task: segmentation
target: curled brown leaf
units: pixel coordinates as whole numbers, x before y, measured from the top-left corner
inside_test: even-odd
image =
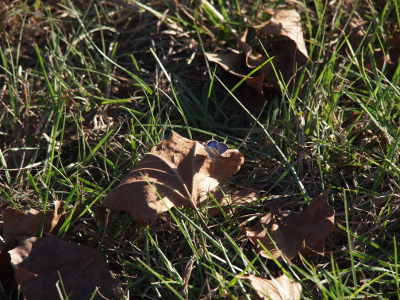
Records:
[[[285,36],[292,40],[297,46],[298,51],[300,51],[304,56],[304,57],[308,58],[308,53],[305,44],[302,31],[300,14],[295,10],[278,10],[274,11],[268,11],[274,16],[267,22],[262,24],[254,27],[256,28],[260,28],[266,33],[272,34],[278,36]]]
[[[62,284],[68,294],[68,299],[89,299],[93,293],[97,293],[94,299],[120,299],[124,297],[123,292],[117,281],[108,268],[106,263],[98,251],[75,243],[70,243],[51,235],[47,235],[41,238],[26,236],[17,236],[19,246],[9,251],[14,269],[17,282],[26,299],[59,299],[59,295],[56,286],[61,284],[59,281],[62,280]],[[97,288],[100,292],[96,292]]]
[[[324,193],[314,199],[308,207],[301,213],[286,213],[270,212],[260,219],[260,221],[250,228],[244,228],[244,231],[252,243],[256,246],[256,250],[263,256],[267,258],[271,258],[259,243],[261,243],[270,253],[275,259],[282,259],[282,256],[288,259],[296,257],[299,253],[303,255],[323,254],[323,247],[325,239],[332,231],[334,227],[334,211],[328,203],[328,198],[329,188]]]
[[[237,275],[234,277],[250,282],[251,284],[257,292],[259,299],[264,300],[296,300],[300,299],[302,287],[300,283],[291,282],[293,281],[284,274],[277,278],[270,280],[261,278],[257,276],[251,274],[242,276]]]
[[[261,38],[262,47],[253,47],[246,41],[247,37],[247,30],[242,34],[238,40],[238,52],[222,53],[212,54],[207,52],[205,55],[210,62],[216,63],[222,67],[228,75],[224,74],[222,78],[227,87],[231,89],[236,86],[234,93],[239,100],[247,107],[252,114],[258,114],[267,99],[265,97],[265,92],[272,88],[279,91],[286,87],[292,92],[299,84],[301,89],[310,77],[309,71],[305,70],[308,60],[308,54],[303,36],[299,13],[294,10],[278,10],[271,13],[274,15],[269,21],[253,28],[262,30],[264,36],[269,35],[280,36],[279,40],[266,37]],[[235,86],[244,78],[247,85]],[[251,76],[248,75],[254,71]]]
[[[18,245],[16,237],[21,235],[30,236],[39,236],[43,218],[43,232],[48,233],[54,233],[58,228],[60,220],[63,215],[63,208],[64,202],[60,201],[55,201],[55,210],[48,210],[44,213],[35,209],[31,209],[25,213],[12,208],[6,208],[3,213],[4,229],[4,236],[7,248],[11,249]]]
[[[202,143],[187,139],[172,131],[171,137],[155,145],[150,153],[146,155],[118,186],[109,193],[98,209],[99,213],[103,214],[106,208],[113,207],[118,211],[128,211],[139,224],[147,221],[154,222],[159,214],[174,206],[179,206],[187,208],[204,205],[210,193],[217,194],[219,185],[228,177],[236,173],[243,163],[243,156],[238,150],[232,149],[227,150],[224,154],[213,159],[209,157]]]

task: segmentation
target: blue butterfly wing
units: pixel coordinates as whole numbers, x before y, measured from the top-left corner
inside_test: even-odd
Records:
[[[217,150],[218,150],[218,143],[219,145],[218,141],[214,140],[209,140],[211,141],[208,141],[206,145],[207,145],[207,147],[213,148]]]
[[[220,156],[222,154],[229,149],[229,146],[224,143],[218,143],[217,150]]]

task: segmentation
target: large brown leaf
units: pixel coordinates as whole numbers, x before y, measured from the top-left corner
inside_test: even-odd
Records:
[[[98,251],[85,246],[67,242],[61,239],[51,235],[47,235],[42,238],[23,236],[16,237],[20,245],[9,252],[14,269],[17,282],[25,298],[30,300],[55,299],[60,299],[56,285],[62,286],[59,280],[61,279],[66,292],[71,300],[76,299],[89,299],[95,290],[99,290],[94,299],[104,299],[103,296],[107,299],[121,299],[123,295],[122,289],[108,268],[106,263]]]
[[[297,45],[297,49],[306,57],[308,57],[308,54],[303,37],[303,34],[300,21],[301,19],[299,13],[295,10],[278,10],[274,11],[269,11],[273,16],[269,21],[260,25],[254,28],[261,28],[266,33],[277,35],[285,36],[292,40]]]
[[[291,281],[289,277],[284,274],[281,276],[272,280],[264,279],[251,274],[249,275],[245,275],[243,276],[237,275],[234,277],[244,280],[249,281],[254,288],[256,290],[260,300],[296,300],[300,299],[302,287],[300,283],[295,283]]]
[[[159,214],[174,206],[179,206],[188,208],[205,204],[210,193],[215,194],[218,200],[223,200],[218,191],[218,187],[225,179],[239,170],[244,161],[243,156],[238,150],[231,149],[212,160],[201,143],[187,139],[172,131],[170,139],[161,141],[148,153],[126,177],[121,184],[110,192],[99,207],[99,213],[103,215],[105,208],[113,207],[118,211],[128,211],[139,224],[148,221],[154,222]]]
[[[276,91],[281,91],[281,82],[283,77],[283,82],[291,92],[295,88],[301,79],[302,73],[300,70],[305,68],[308,60],[308,55],[303,36],[300,20],[300,16],[296,10],[278,10],[273,13],[271,20],[258,26],[254,26],[254,28],[260,28],[264,33],[281,37],[279,40],[266,38],[261,38],[262,46],[258,51],[255,47],[251,47],[247,42],[247,31],[245,31],[238,41],[238,50],[241,52],[219,53],[206,53],[205,55],[209,61],[219,64],[229,75],[224,74],[223,79],[228,88],[232,88],[241,80],[247,76],[254,69],[264,64],[264,66],[249,77],[245,81],[248,85],[241,85],[234,93],[249,110],[252,114],[257,114],[262,107],[266,99],[264,95],[264,90],[268,87],[274,87]],[[310,77],[309,72],[305,72],[301,83],[301,87]],[[265,53],[264,49],[268,51],[268,57]]]
[[[246,56],[242,53],[205,53],[206,56],[209,61],[218,64],[225,70],[222,75],[222,80],[227,87],[232,91],[235,86],[234,94],[253,115],[257,115],[264,105],[266,100],[264,93],[264,75],[261,70],[259,70],[251,76],[245,79],[245,84],[240,84],[238,87],[238,83],[250,73],[253,69],[246,64]]]
[[[295,10],[277,10],[269,21],[254,28],[261,28],[264,33],[272,34],[278,36],[284,36],[289,39],[275,42],[269,52],[269,57],[274,57],[271,64],[267,64],[263,66],[262,71],[267,81],[271,83],[279,90],[279,78],[276,76],[274,68],[281,74],[290,91],[295,87],[300,79],[301,72],[298,71],[306,66],[308,55],[304,40],[301,26],[299,13]],[[249,68],[258,66],[268,58],[264,54],[256,56],[249,56],[248,61]],[[307,80],[309,76],[307,72],[303,80]]]
[[[292,259],[300,253],[303,255],[322,254],[325,239],[332,231],[334,227],[334,211],[328,203],[328,198],[329,188],[324,193],[314,199],[310,205],[301,213],[286,213],[270,212],[260,219],[260,221],[250,228],[244,228],[244,232],[255,245],[258,252],[264,257],[271,258],[268,254],[259,244],[259,242],[269,251],[274,258],[282,259],[282,256],[288,259]]]
[[[54,233],[57,229],[58,225],[63,214],[63,208],[64,202],[60,201],[55,201],[55,209],[46,211],[43,217],[43,212],[33,209],[31,209],[25,213],[12,208],[5,208],[3,215],[4,226],[3,230],[7,249],[12,249],[18,245],[17,239],[16,237],[21,235],[30,236],[39,236],[42,219],[44,219],[43,228],[43,232],[48,233]]]
[[[38,236],[40,233],[41,223],[43,218],[43,232],[56,232],[62,218],[64,216],[63,209],[64,202],[59,201],[55,201],[55,210],[47,210],[43,215],[43,212],[32,209],[25,213],[12,208],[6,208],[3,213],[3,233],[5,241],[5,245],[0,254],[0,283],[5,290],[9,293],[16,286],[15,281],[15,274],[10,261],[10,257],[8,251],[18,246],[18,241],[17,237],[21,235]]]
[[[255,68],[246,64],[246,57],[239,53],[204,53],[209,61],[219,64],[223,69],[229,73],[234,75],[240,80],[244,78]],[[259,93],[259,94],[263,94],[263,90],[264,74],[260,71],[251,76],[246,78],[245,81],[248,85]],[[228,87],[233,88],[233,83],[228,83]]]

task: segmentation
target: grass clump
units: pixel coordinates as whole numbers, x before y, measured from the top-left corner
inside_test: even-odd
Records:
[[[386,41],[399,39],[399,7],[397,2],[349,1],[336,5],[323,1],[290,3],[275,1],[265,4],[260,1],[162,1],[59,1],[41,0],[24,2],[7,0],[1,3],[0,38],[0,159],[1,211],[8,207],[24,210],[30,207],[46,209],[56,200],[64,200],[68,206],[85,208],[90,216],[82,222],[68,224],[72,231],[60,233],[63,237],[97,247],[102,233],[94,217],[94,208],[152,146],[162,139],[172,129],[189,138],[205,141],[212,136],[225,140],[245,154],[245,164],[232,180],[235,184],[263,191],[263,199],[247,209],[238,209],[233,217],[214,218],[203,216],[218,239],[209,235],[193,212],[174,209],[151,226],[137,226],[126,213],[112,214],[102,251],[130,299],[251,299],[256,292],[233,276],[246,271],[262,277],[275,276],[282,270],[303,284],[302,299],[394,299],[400,297],[398,257],[400,188],[399,183],[400,97],[398,60],[393,59],[399,52]],[[271,92],[262,112],[249,118],[241,104],[221,82],[221,69],[196,62],[198,54],[236,47],[236,37],[251,24],[260,24],[268,19],[265,9],[295,9],[300,12],[311,62],[310,77],[303,94]],[[298,259],[292,264],[265,261],[256,254],[238,227],[252,217],[262,215],[272,205],[284,210],[301,211],[309,201],[327,188],[331,186],[330,202],[336,212],[336,228],[326,241],[325,256]],[[351,25],[354,20],[366,22],[361,29]]]

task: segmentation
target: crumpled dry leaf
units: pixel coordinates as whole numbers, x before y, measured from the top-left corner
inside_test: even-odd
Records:
[[[278,10],[274,11],[267,11],[274,16],[267,22],[258,26],[255,26],[255,28],[261,28],[266,33],[277,35],[285,36],[292,40],[296,44],[299,51],[307,58],[308,54],[305,44],[302,30],[300,21],[301,19],[299,13],[295,10]]]
[[[9,251],[14,269],[17,282],[25,298],[30,300],[55,299],[59,299],[56,283],[60,285],[59,281],[61,276],[62,283],[70,299],[88,299],[98,287],[99,291],[93,299],[104,299],[103,296],[107,299],[119,299],[123,298],[123,292],[117,281],[109,269],[106,263],[98,251],[75,243],[70,243],[48,234],[41,238],[26,236],[17,236],[19,246]]]
[[[263,39],[262,43],[273,63],[268,63],[244,81],[248,84],[247,93],[242,91],[247,86],[242,86],[235,94],[250,111],[252,114],[257,114],[266,100],[264,95],[264,91],[267,86],[273,86],[276,90],[281,91],[280,82],[282,77],[289,90],[293,90],[297,85],[300,79],[301,74],[300,70],[305,67],[308,60],[308,55],[303,36],[300,20],[300,16],[296,10],[278,10],[273,13],[271,20],[258,26],[254,26],[254,28],[261,28],[264,33],[285,37],[278,40],[273,40]],[[238,48],[242,53],[219,53],[215,54],[207,53],[205,55],[209,61],[219,64],[226,72],[237,77],[236,81],[233,76],[223,76],[228,79],[223,81],[229,88],[233,88],[240,80],[244,78],[253,70],[264,63],[269,59],[263,51],[259,53],[246,42],[247,36],[247,29],[242,35],[238,41]],[[306,71],[302,82],[303,84],[311,77]],[[249,98],[252,89],[258,92]]]
[[[300,299],[302,288],[301,284],[292,282],[289,277],[284,274],[281,276],[272,280],[264,279],[254,275],[245,275],[243,276],[237,275],[234,277],[244,280],[249,281],[256,290],[260,300],[295,300]]]
[[[204,53],[209,61],[219,64],[223,69],[231,74],[235,75],[238,79],[238,81],[244,78],[252,71],[252,67],[249,67],[246,62],[246,58],[242,54],[238,53]],[[245,79],[245,82],[251,87],[256,90],[259,94],[263,94],[263,88],[264,76],[260,71]],[[228,85],[233,87],[233,83]]]
[[[259,113],[265,104],[266,100],[264,91],[267,89],[264,82],[264,75],[260,69],[249,77],[245,79],[245,84],[237,84],[253,70],[247,66],[244,53],[206,53],[205,55],[209,61],[219,64],[224,70],[221,79],[228,89],[233,90],[234,86],[236,88],[233,93],[254,116]],[[273,89],[271,85],[269,88]]]
[[[329,188],[324,193],[312,200],[311,204],[301,213],[286,213],[270,212],[260,219],[260,221],[250,228],[244,228],[243,230],[255,246],[257,251],[263,256],[267,258],[271,258],[268,254],[259,244],[260,241],[270,252],[273,257],[281,260],[283,255],[287,260],[296,257],[299,253],[303,255],[323,254],[323,247],[325,239],[333,230],[334,226],[334,211],[328,203]],[[267,230],[272,239],[272,241],[266,232]]]
[[[295,10],[276,10],[270,21],[255,27],[256,28],[261,28],[264,33],[266,33],[289,38],[288,40],[274,43],[274,48],[269,51],[270,57],[275,57],[272,59],[273,67],[271,63],[263,66],[262,71],[267,81],[271,83],[279,90],[279,81],[275,74],[274,67],[282,76],[289,89],[292,90],[297,84],[300,79],[301,72],[298,71],[307,65],[308,55],[304,40],[300,21],[301,19],[299,13]],[[267,59],[264,54],[248,62],[249,67],[255,67],[259,65]],[[304,82],[309,79],[309,75],[307,72],[303,81]]]
[[[25,213],[12,208],[5,208],[3,215],[4,226],[3,230],[7,249],[11,249],[17,246],[18,244],[16,237],[21,235],[30,236],[38,236],[40,229],[43,215],[42,211],[31,209]],[[55,210],[49,210],[45,211],[43,232],[48,233],[53,233],[57,231],[60,220],[63,215],[63,210],[64,202],[60,201],[55,201]]]
[[[97,209],[101,216],[107,207],[113,207],[118,211],[128,211],[134,218],[136,222],[141,223],[148,221],[154,222],[159,214],[174,206],[179,206],[187,208],[203,205],[208,198],[208,193],[218,194],[218,186],[223,183],[226,178],[236,173],[244,162],[243,156],[237,149],[230,149],[213,160],[209,156],[201,143],[187,139],[172,131],[170,139],[162,141],[153,147],[150,153],[146,154],[131,173],[126,176],[119,186],[112,190]],[[220,200],[220,196],[215,197]]]
[[[8,251],[18,246],[18,236],[38,236],[40,233],[41,224],[44,212],[31,209],[25,213],[12,208],[6,208],[3,213],[3,231],[5,244],[0,255],[0,283],[5,290],[9,292],[16,286],[15,281],[15,274],[10,261],[10,257]],[[60,201],[55,201],[55,210],[47,210],[44,215],[43,233],[57,233],[67,215],[63,211],[64,202]]]

